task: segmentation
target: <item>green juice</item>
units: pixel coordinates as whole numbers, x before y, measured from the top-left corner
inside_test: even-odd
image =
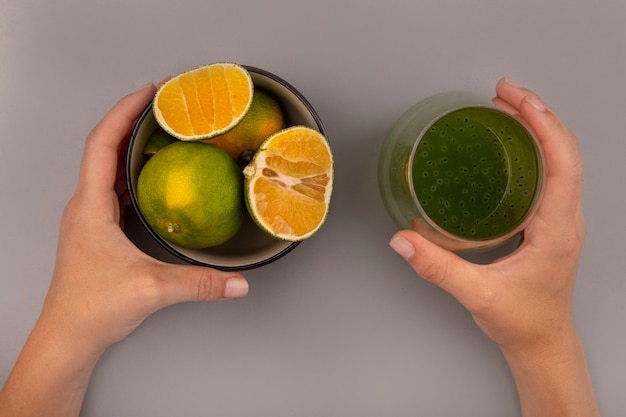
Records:
[[[424,214],[435,224],[452,235],[471,240],[486,240],[505,235],[520,226],[525,220],[538,197],[542,179],[542,166],[539,151],[532,136],[522,124],[512,117],[500,111],[486,107],[470,107],[451,112],[438,119],[425,131],[420,141],[415,145],[410,171],[411,186]]]

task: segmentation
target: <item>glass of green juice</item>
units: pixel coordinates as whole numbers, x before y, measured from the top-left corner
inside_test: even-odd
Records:
[[[544,167],[542,153],[534,134],[522,118],[494,107],[490,99],[471,92],[447,92],[432,96],[413,105],[393,126],[383,144],[379,158],[378,177],[381,196],[388,212],[399,228],[412,228],[441,247],[455,251],[494,247],[510,240],[522,231],[534,213],[541,198],[544,180]]]

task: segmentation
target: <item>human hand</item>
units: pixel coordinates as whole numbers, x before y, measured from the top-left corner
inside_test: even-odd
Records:
[[[238,273],[226,273],[202,267],[167,264],[153,259],[136,248],[125,236],[120,226],[121,216],[120,197],[125,195],[123,156],[130,131],[138,116],[155,93],[155,85],[149,85],[124,98],[104,117],[87,138],[77,189],[63,213],[54,275],[42,312],[42,320],[53,321],[66,328],[60,330],[63,334],[75,336],[85,348],[97,353],[128,335],[150,314],[164,307],[180,302],[221,300],[247,295],[247,281]]]
[[[573,291],[585,229],[581,200],[583,165],[576,138],[534,92],[520,87],[507,77],[498,82],[494,104],[525,119],[536,134],[544,155],[546,174],[543,198],[535,215],[524,231],[522,242],[514,252],[487,265],[477,265],[439,247],[413,230],[400,231],[391,238],[390,245],[407,260],[416,272],[426,280],[448,292],[467,308],[482,331],[500,346],[517,386],[523,415],[599,416],[587,367],[584,350],[575,329],[572,314]]]
[[[249,285],[240,273],[228,273],[196,266],[170,265],[154,259],[142,252],[130,242],[120,227],[125,189],[123,157],[130,131],[141,112],[155,94],[156,86],[150,84],[121,99],[92,131],[87,138],[76,191],[65,208],[62,218],[53,277],[38,321],[30,335],[0,395],[0,415],[25,416],[78,416],[94,366],[106,348],[129,335],[148,316],[159,309],[181,302],[223,300],[246,296]]]
[[[528,344],[549,340],[565,326],[571,323],[571,303],[579,256],[585,231],[580,195],[583,167],[575,138],[551,110],[544,105],[536,94],[505,79],[497,83],[495,104],[511,112],[520,114],[534,130],[544,154],[546,169],[546,179],[543,199],[532,221],[526,228],[523,241],[514,253],[487,265],[475,265],[431,243],[414,231],[401,231],[392,238],[390,244],[404,256],[419,275],[452,294],[471,312],[477,323],[486,334],[503,348],[525,349]]]

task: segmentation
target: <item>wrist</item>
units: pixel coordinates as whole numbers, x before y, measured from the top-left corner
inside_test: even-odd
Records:
[[[522,349],[505,347],[501,347],[504,356],[510,368],[518,390],[523,416],[539,416],[548,415],[555,416],[582,417],[599,416],[588,371],[584,349],[581,341],[573,325],[563,328],[559,333],[547,338],[537,340],[534,345],[527,345]]]
[[[46,415],[51,416],[78,416],[90,378],[99,356],[88,352],[71,338],[49,323],[40,320],[33,329],[0,395],[0,414],[7,411],[7,415],[24,416]],[[36,397],[38,401],[31,401]]]
[[[510,341],[499,343],[499,346],[504,356],[510,364],[526,364],[528,365],[554,362],[558,362],[562,356],[566,355],[579,344],[579,338],[572,320],[562,320],[559,325],[551,327],[540,332],[532,332],[529,336],[523,337],[518,337]]]

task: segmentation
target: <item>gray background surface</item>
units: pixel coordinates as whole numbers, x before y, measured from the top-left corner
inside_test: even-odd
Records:
[[[106,352],[96,369],[84,406],[83,416],[455,416],[519,416],[515,387],[499,351],[478,329],[467,312],[448,295],[421,280],[386,244],[395,230],[379,198],[376,181],[377,152],[390,125],[415,101],[443,90],[466,89],[492,95],[496,81],[505,74],[540,93],[578,136],[586,168],[583,194],[588,230],[575,296],[575,318],[586,349],[601,411],[606,416],[621,416],[626,409],[625,254],[623,240],[625,221],[626,138],[623,129],[626,110],[626,1],[532,0],[343,1],[339,0],[158,1],[0,0],[0,263],[0,382],[4,381],[38,315],[53,267],[60,215],[75,186],[85,135],[118,98],[148,82],[214,61],[227,60],[271,70],[297,87],[312,103],[324,122],[336,159],[336,184],[331,212],[323,229],[280,261],[246,274],[251,286],[248,298],[226,303],[176,305],[151,316],[135,333]]]

